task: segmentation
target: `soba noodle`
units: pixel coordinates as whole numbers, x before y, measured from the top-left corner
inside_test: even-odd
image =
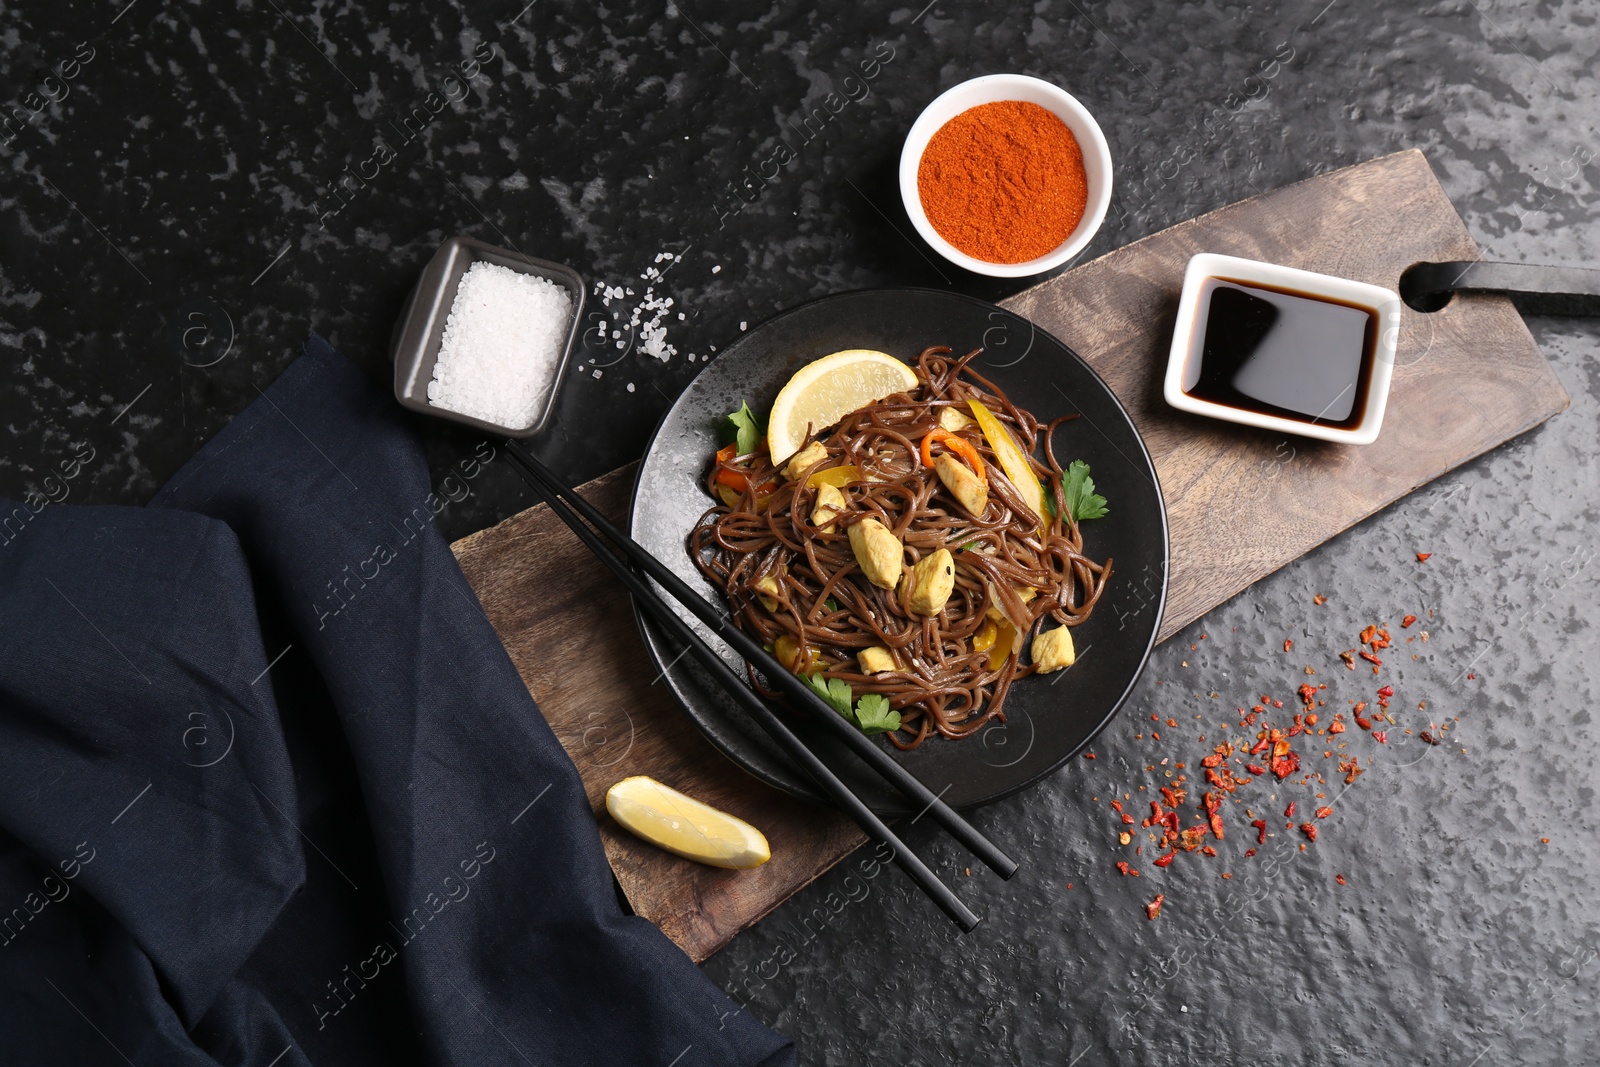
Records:
[[[764,453],[714,464],[706,486],[715,497],[719,470],[735,470],[749,479],[737,505],[709,508],[690,535],[690,549],[700,570],[725,596],[738,626],[772,647],[785,635],[800,657],[795,669],[846,681],[856,694],[881,693],[900,714],[901,726],[889,736],[901,748],[916,747],[934,733],[953,740],[971,735],[993,719],[1003,720],[1008,688],[1036,668],[1021,662],[1026,643],[1046,619],[1071,627],[1086,621],[1111,575],[1111,559],[1101,563],[1085,555],[1077,521],[1063,512],[1036,518],[1000,469],[993,451],[975,428],[962,436],[981,453],[989,469],[989,500],[981,516],[970,516],[919,457],[919,441],[940,425],[941,408],[967,412],[969,398],[985,404],[1014,436],[1057,501],[1065,468],[1056,460],[1050,437],[1069,416],[1044,426],[969,365],[981,350],[953,360],[947,347],[924,350],[917,361],[918,388],[857,410],[822,439],[828,455],[787,481]],[[905,588],[886,590],[867,582],[852,552],[845,527],[875,517],[902,542],[909,565],[943,547],[953,551],[955,587],[943,609],[929,618],[907,610]],[[853,464],[862,476],[843,487],[849,504],[826,533],[810,520],[819,487],[809,484],[810,473]],[[972,646],[995,612],[1013,624],[1020,638],[1005,659]],[[873,646],[890,648],[899,669],[864,674],[855,654]],[[1032,457],[1042,433],[1046,463]]]

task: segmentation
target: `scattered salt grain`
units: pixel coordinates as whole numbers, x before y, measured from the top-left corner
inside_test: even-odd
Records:
[[[573,300],[563,287],[544,278],[526,274],[499,265],[479,261],[473,264],[461,278],[447,319],[428,395],[430,404],[512,429],[525,429],[533,424],[550,394],[573,315]]]
[[[712,270],[712,274],[720,273],[721,267],[720,265],[713,265]]]
[[[741,321],[740,326],[740,330],[743,331],[747,330],[748,326],[747,321]]]

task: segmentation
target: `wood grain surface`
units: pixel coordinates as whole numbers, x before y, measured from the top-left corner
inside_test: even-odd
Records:
[[[1382,434],[1372,446],[1348,447],[1273,434],[1171,411],[1161,398],[1161,383],[1184,269],[1190,256],[1205,251],[1239,255],[1397,288],[1401,272],[1417,261],[1475,259],[1478,250],[1420,152],[1412,150],[1332,172],[1194,219],[1049,280],[1003,303],[1073,347],[1100,373],[1129,410],[1154,459],[1167,505],[1171,536],[1170,584],[1163,639],[1254,582],[1417,487],[1562,411],[1569,401],[1510,302],[1501,297],[1460,297],[1439,313],[1403,312],[1391,398]],[[527,685],[582,774],[612,866],[631,905],[701,961],[866,840],[845,817],[782,796],[738,769],[711,747],[658,683],[620,587],[542,505],[455,543],[456,555]],[[604,791],[619,778],[643,772],[753,822],[773,845],[773,861],[752,871],[730,872],[696,865],[645,845],[619,829],[604,811]],[[593,503],[621,522],[634,475],[630,466],[581,487]]]
[[[1429,315],[1403,308],[1388,412],[1378,441],[1368,446],[1344,446],[1277,434],[1179,412],[1165,405],[1162,386],[1184,269],[1196,252],[1222,253],[1351,278],[1397,290],[1402,272],[1417,261],[1476,260],[1479,251],[1420,151],[1410,150],[1339,170],[1207,214],[1118,250],[1002,302],[1081,353],[1127,407],[1155,462],[1168,513],[1171,543],[1169,596],[1159,638],[1164,639],[1274,570],[1436,477],[1564,410],[1569,399],[1508,298],[1460,295],[1443,310]]]

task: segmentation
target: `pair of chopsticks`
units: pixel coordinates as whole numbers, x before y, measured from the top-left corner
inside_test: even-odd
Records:
[[[735,626],[732,619],[695,592],[668,567],[618,529],[514,439],[504,445],[515,466],[556,514],[629,590],[637,604],[699,662],[806,774],[874,840],[889,847],[897,864],[949,916],[966,932],[975,928],[980,920],[794,732],[661,597],[635,566],[704,623],[788,697],[915,804],[947,830],[1001,878],[1010,879],[1019,865],[939,797],[827,704],[797,676],[782,667],[759,643]],[[607,545],[607,540],[624,554],[626,561]]]

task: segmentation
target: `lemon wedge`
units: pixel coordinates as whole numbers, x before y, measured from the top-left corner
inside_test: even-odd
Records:
[[[769,414],[768,445],[772,462],[779,467],[805,444],[809,436],[835,425],[847,414],[897,392],[913,390],[919,382],[912,368],[889,354],[874,350],[854,349],[832,353],[801,368],[780,391]]]
[[[607,790],[606,809],[620,825],[644,840],[690,860],[731,870],[757,867],[770,859],[770,847],[764,835],[750,824],[669,787],[649,776],[633,776],[619,781]]]

